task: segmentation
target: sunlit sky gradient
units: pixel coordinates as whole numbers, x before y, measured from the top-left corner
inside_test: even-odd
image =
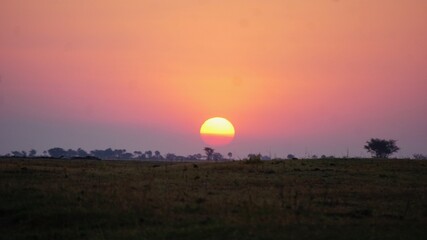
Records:
[[[372,137],[397,139],[401,150],[396,156],[409,156],[415,153],[427,153],[427,0],[227,0],[128,0],[124,1],[90,0],[2,0],[0,6],[0,154],[34,148],[40,151],[53,147],[95,149],[111,147],[132,150],[157,150],[185,154],[201,152],[204,145],[199,136],[200,125],[209,117],[222,116],[230,120],[236,128],[236,137],[232,144],[217,149],[223,153],[232,151],[237,158],[255,151],[280,157],[292,153],[302,157],[307,154],[343,156],[347,151],[354,156],[368,156],[363,149],[364,142]]]

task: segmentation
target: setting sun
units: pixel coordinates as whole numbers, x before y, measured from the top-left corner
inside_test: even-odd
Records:
[[[235,134],[235,130],[231,122],[224,118],[219,117],[215,117],[207,120],[203,123],[200,130],[200,134],[202,139],[206,144],[218,146],[223,145],[230,143],[233,139]]]

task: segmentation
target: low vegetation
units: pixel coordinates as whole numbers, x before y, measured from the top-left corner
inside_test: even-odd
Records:
[[[0,239],[201,239],[427,239],[427,162],[422,160],[334,159],[265,161],[250,165],[245,162],[178,163],[122,161],[28,159],[1,159],[0,164]]]

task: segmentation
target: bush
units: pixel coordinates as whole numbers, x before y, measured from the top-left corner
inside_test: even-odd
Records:
[[[248,159],[244,162],[249,163],[260,163],[262,162],[261,160],[261,156],[262,158],[261,154],[249,154],[248,157]]]
[[[414,154],[413,157],[415,160],[427,160],[427,156],[426,156],[422,154]]]

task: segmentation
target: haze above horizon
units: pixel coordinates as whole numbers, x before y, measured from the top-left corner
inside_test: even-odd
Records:
[[[244,157],[249,153],[275,154],[282,157],[291,153],[302,157],[305,153],[343,156],[349,150],[351,156],[369,156],[362,146],[371,138],[396,139],[401,150],[396,156],[410,156],[414,153],[427,154],[427,27],[427,0],[320,0],[316,1],[284,0],[257,1],[251,0],[212,1],[188,0],[176,1],[138,0],[116,1],[91,0],[61,1],[50,0],[30,1],[0,1],[0,136],[0,154],[35,148],[40,151],[54,147],[94,149],[116,148],[132,150],[156,150],[181,154],[201,153],[205,144],[199,136],[200,125],[209,117],[222,116],[231,121],[237,131],[233,142],[216,150]]]

